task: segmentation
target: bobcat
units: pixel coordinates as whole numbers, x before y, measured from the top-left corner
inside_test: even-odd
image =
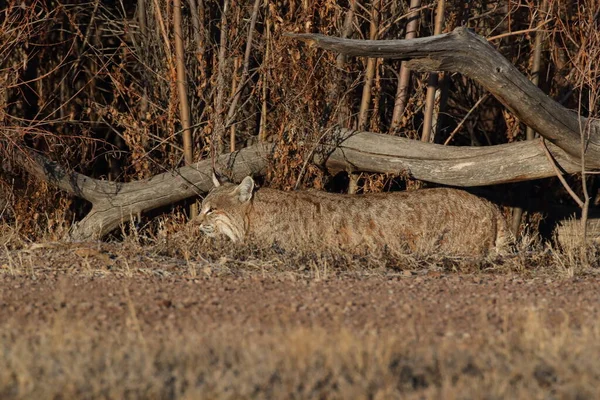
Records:
[[[198,221],[201,231],[208,236],[225,235],[234,242],[252,242],[263,245],[277,245],[286,250],[338,249],[356,254],[365,254],[379,250],[403,253],[410,251],[439,251],[452,255],[482,256],[503,251],[512,239],[505,220],[497,207],[488,201],[463,191],[448,188],[426,189],[416,191],[379,194],[351,195],[333,194],[314,190],[287,192],[266,188],[255,190],[255,183],[249,175],[238,185],[227,183],[221,184],[214,178],[215,187],[204,199]]]

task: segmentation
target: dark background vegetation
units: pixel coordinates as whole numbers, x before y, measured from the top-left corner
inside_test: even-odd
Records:
[[[184,165],[177,85],[173,2],[161,0],[115,1],[72,1],[10,0],[0,5],[0,151],[2,155],[0,182],[5,218],[14,218],[31,237],[67,226],[86,212],[86,204],[26,175],[10,161],[23,146],[31,147],[69,168],[93,177],[125,182],[148,177]],[[244,79],[244,58],[254,1],[182,0],[182,21],[188,94],[193,132],[194,161],[263,139],[279,144],[264,182],[273,187],[292,190],[300,175],[302,187],[332,187],[330,176],[311,164],[301,173],[305,158],[326,129],[337,123],[356,129],[368,60],[350,57],[338,70],[334,53],[311,48],[283,36],[287,32],[309,32],[340,36],[350,1],[266,0],[259,3],[247,73]],[[598,74],[591,76],[583,67],[593,53],[587,44],[591,32],[598,29],[599,2],[595,0],[561,1],[524,0],[468,1],[447,0],[443,32],[465,25],[486,38],[525,75],[530,75],[535,34],[544,35],[540,87],[551,97],[586,116],[593,115],[596,105],[586,103],[588,86],[598,83]],[[406,106],[398,125],[391,124],[401,62],[377,60],[365,129],[417,139],[421,136],[428,74],[412,73]],[[475,146],[505,143],[525,139],[525,127],[492,97],[481,103],[449,145]],[[406,37],[408,1],[375,0],[358,2],[348,37],[368,40],[374,14],[378,16],[378,39],[397,39]],[[441,144],[485,92],[477,84],[456,73],[439,76],[448,100],[442,99],[434,141]],[[533,189],[510,188],[512,198],[522,193],[549,201],[569,201],[560,185],[552,179],[536,182]],[[436,1],[422,1],[418,21],[418,36],[433,35]],[[379,191],[398,184],[393,177],[363,174],[358,182],[358,192]],[[184,220],[182,207],[173,207],[173,221]],[[239,89],[239,101],[231,106]]]

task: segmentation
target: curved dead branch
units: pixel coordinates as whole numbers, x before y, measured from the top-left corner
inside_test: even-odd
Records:
[[[409,68],[424,71],[444,71],[459,72],[475,80],[490,92],[522,121],[571,156],[574,163],[578,163],[581,158],[581,129],[589,126],[589,137],[586,144],[586,167],[592,169],[600,168],[600,121],[579,116],[550,98],[534,85],[482,37],[461,26],[450,33],[428,37],[406,40],[362,40],[335,38],[318,34],[287,34],[287,36],[306,42],[317,47],[338,52],[347,55],[409,60]]]
[[[143,213],[206,192],[212,188],[212,160],[205,160],[192,165],[180,168],[175,171],[157,175],[147,179],[125,183],[107,181],[96,179],[74,172],[68,172],[58,164],[37,153],[29,151],[18,155],[14,159],[20,166],[36,177],[71,194],[78,196],[92,203],[92,208],[86,217],[72,226],[70,236],[71,240],[85,240],[101,238],[116,228],[119,224]],[[241,179],[247,175],[264,174],[271,145],[258,145],[219,157],[218,163],[230,171],[233,179]]]

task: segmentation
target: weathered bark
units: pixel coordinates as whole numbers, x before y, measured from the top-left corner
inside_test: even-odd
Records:
[[[566,152],[576,164],[581,157],[580,126],[590,125],[590,135],[586,147],[586,167],[591,169],[600,168],[600,120],[589,120],[566,108],[550,98],[534,85],[507,60],[481,37],[465,28],[461,27],[447,34],[409,40],[365,40],[343,39],[316,34],[288,34],[288,36],[308,42],[318,47],[354,56],[362,56],[410,60],[409,68],[424,71],[445,71],[460,72],[476,81],[488,90],[523,122]]]
[[[405,174],[413,178],[448,185],[466,187],[510,183],[555,176],[555,172],[548,160],[540,140],[484,147],[451,147],[412,140],[388,135],[339,129],[332,141],[322,146],[322,150],[316,152],[316,162],[325,164],[331,172],[346,170],[396,174]],[[547,142],[557,163],[568,173],[579,172],[579,166],[563,151]]]
[[[451,147],[436,145],[388,135],[340,129],[327,142],[316,149],[314,161],[323,165],[331,171],[346,170],[401,174],[427,181],[457,186],[477,186],[522,181],[554,176],[555,172],[547,158],[539,140],[487,147]],[[74,225],[71,232],[71,240],[83,240],[102,237],[125,221],[144,212],[188,198],[209,190],[211,186],[212,161],[207,160],[147,179],[126,183],[119,183],[94,179],[78,173],[66,171],[57,164],[36,153],[16,155],[15,160],[31,174],[67,192],[92,202],[92,209],[86,217]],[[264,173],[275,144],[261,143],[233,153],[221,155],[217,163],[230,172],[233,180],[240,180],[247,175],[259,175]],[[579,167],[570,161],[562,150],[550,144],[551,150],[564,171],[570,173],[579,171]]]

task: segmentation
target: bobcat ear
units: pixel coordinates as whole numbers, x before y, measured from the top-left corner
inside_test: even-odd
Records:
[[[226,183],[230,182],[227,178],[226,176],[219,174],[213,167],[212,174],[212,181],[215,187],[219,187]]]
[[[237,192],[239,200],[242,202],[248,202],[252,197],[255,184],[251,176],[246,176],[242,181],[239,186],[234,191]]]
[[[215,187],[217,187],[221,186],[221,183],[218,177],[217,176],[216,172],[213,169],[212,174],[212,181]]]

